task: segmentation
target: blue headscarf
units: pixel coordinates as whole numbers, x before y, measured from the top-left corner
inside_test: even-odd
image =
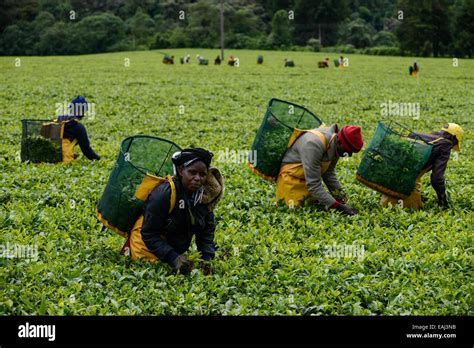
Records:
[[[70,111],[70,115],[79,117],[83,117],[87,110],[88,110],[88,106],[87,102],[85,98],[81,96],[76,96],[69,105]]]

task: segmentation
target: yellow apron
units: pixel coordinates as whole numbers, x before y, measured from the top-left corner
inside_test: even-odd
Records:
[[[72,140],[72,141],[68,139],[63,137],[64,135],[64,130],[65,124],[69,122],[70,121],[63,121],[65,122],[61,122],[60,139],[61,139],[62,161],[63,163],[67,164],[72,162],[75,158],[74,148],[78,141],[77,139]]]
[[[388,195],[382,194],[380,202],[381,206],[386,207],[389,203],[392,205],[397,205],[403,208],[412,209],[416,209],[418,210],[422,208],[421,191],[422,185],[421,181],[423,176],[431,169],[431,166],[421,171],[416,179],[416,183],[415,188],[408,197],[402,200]],[[433,144],[445,138],[438,138],[428,143]]]
[[[142,259],[155,262],[158,259],[147,247],[142,239],[141,230],[144,219],[143,213],[135,223],[128,239],[122,249],[122,254],[127,254],[127,247],[133,260]],[[202,202],[208,206],[209,210],[213,210],[222,197],[224,189],[224,182],[221,173],[217,168],[211,167],[208,172],[208,176],[204,185],[204,192]],[[170,184],[171,192],[169,214],[173,211],[176,203],[176,188],[171,175],[164,178],[157,177],[150,175],[146,175],[142,182],[135,192],[135,196],[139,199],[145,201],[154,188],[166,181]],[[165,238],[162,234],[164,240]]]
[[[131,255],[132,259],[136,260],[139,259],[143,259],[154,262],[157,261],[157,257],[152,253],[148,249],[142,239],[141,233],[141,229],[143,224],[144,217],[142,214],[138,219],[134,225],[129,239]]]
[[[127,253],[126,249],[128,246],[132,259],[140,259],[142,258],[149,261],[156,261],[157,257],[152,253],[149,250],[142,239],[141,233],[144,217],[142,213],[135,223],[130,234],[129,238],[122,249],[122,253]],[[150,175],[146,175],[140,185],[135,192],[135,196],[139,199],[145,201],[154,188],[165,182],[169,183],[171,188],[170,207],[168,213],[171,213],[174,208],[176,201],[176,188],[171,176],[163,178]]]
[[[284,200],[287,205],[292,208],[300,205],[306,197],[311,197],[306,184],[303,165],[302,163],[290,163],[288,164],[284,164],[280,169],[276,184],[276,198],[277,202]],[[324,152],[326,152],[329,146],[325,136],[320,132],[316,130],[301,131],[296,128],[290,139],[288,147],[291,147],[298,138],[304,133],[309,132],[319,137],[323,144]],[[321,175],[323,175],[328,169],[332,161],[325,161],[321,163]],[[332,141],[335,135],[333,135],[330,141]]]
[[[422,186],[421,181],[424,174],[429,171],[430,168],[426,168],[426,169],[422,171],[416,179],[416,183],[415,188],[410,195],[406,198],[402,200],[394,197],[383,194],[381,197],[380,204],[385,207],[388,206],[389,203],[393,205],[398,205],[402,208],[415,209],[422,209],[421,190]]]
[[[78,141],[79,140],[75,139],[72,141],[66,138],[62,138],[61,141],[62,158],[62,162],[66,164],[71,163],[74,159],[75,155],[74,150],[74,148]]]

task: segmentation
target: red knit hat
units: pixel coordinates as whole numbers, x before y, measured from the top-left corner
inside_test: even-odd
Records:
[[[338,138],[343,148],[347,152],[352,153],[356,153],[360,151],[363,145],[363,140],[361,132],[361,127],[357,126],[352,126],[348,125],[343,127],[338,133]]]

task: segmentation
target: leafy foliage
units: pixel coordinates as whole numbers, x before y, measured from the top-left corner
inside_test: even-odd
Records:
[[[21,154],[22,160],[27,161],[27,160],[33,163],[38,163],[42,162],[53,163],[62,162],[62,154],[60,145],[48,139],[41,136],[28,136],[22,143],[22,152]]]
[[[254,146],[257,153],[257,163],[256,168],[261,172],[270,177],[277,177],[281,163],[281,161],[288,147],[288,141],[292,133],[292,129],[278,121],[270,115],[260,136],[257,140],[257,142]]]
[[[312,1],[302,0],[277,1],[269,0],[224,1],[223,9],[225,20],[225,47],[255,49],[307,49],[319,51],[319,47],[343,47],[351,45],[359,49],[381,46],[399,48],[404,55],[446,56],[454,54],[458,57],[473,56],[473,16],[474,0],[438,0],[417,2],[405,0],[317,0]],[[152,48],[185,47],[218,48],[220,44],[220,0],[185,1],[181,0],[152,1],[148,0],[106,1],[72,0],[29,0],[21,1],[5,0],[0,3],[0,55],[55,55],[115,51],[140,50]],[[312,39],[319,40],[318,44],[308,42]],[[403,11],[403,19],[399,15],[399,11]]]
[[[11,57],[0,58],[3,81],[0,87],[2,136],[0,142],[0,244],[38,246],[38,259],[0,258],[0,314],[5,315],[162,315],[166,314],[285,315],[472,315],[471,291],[473,204],[473,174],[472,106],[467,98],[466,87],[473,78],[473,61],[460,59],[458,68],[453,68],[449,59],[420,59],[421,72],[419,80],[406,75],[406,67],[412,63],[412,58],[349,55],[350,66],[345,69],[317,69],[317,62],[328,56],[331,60],[337,58],[336,54],[299,52],[263,52],[242,50],[233,52],[240,60],[240,67],[185,65],[163,65],[157,52],[133,52],[73,57],[23,57],[18,69]],[[378,206],[379,194],[356,182],[355,175],[362,153],[339,160],[337,174],[348,196],[348,203],[360,212],[358,216],[347,218],[334,210],[322,211],[308,206],[295,210],[274,206],[275,186],[251,173],[246,164],[214,159],[213,164],[223,172],[227,191],[215,211],[217,223],[216,239],[219,249],[213,264],[215,273],[206,277],[198,268],[188,277],[172,275],[167,265],[132,261],[118,254],[125,240],[111,231],[104,231],[94,215],[96,204],[102,193],[116,159],[120,143],[127,135],[146,134],[167,138],[182,146],[202,146],[216,154],[226,149],[249,150],[261,121],[262,111],[272,96],[306,106],[327,123],[354,124],[362,127],[365,140],[371,139],[375,124],[380,117],[380,102],[393,101],[420,102],[420,118],[398,120],[411,129],[422,132],[437,130],[448,121],[463,125],[467,135],[459,157],[452,156],[445,174],[452,207],[446,211],[438,209],[436,196],[426,174],[422,188],[424,211],[415,212]],[[67,101],[79,93],[96,105],[96,117],[83,119],[93,147],[103,159],[90,162],[78,151],[80,157],[70,165],[20,163],[21,118],[50,119],[55,113],[55,103]],[[328,246],[364,245],[364,258],[334,257],[326,253]],[[168,52],[178,58],[186,54],[216,57],[217,50],[173,49]],[[283,67],[283,59],[290,56],[298,63],[291,71]],[[264,54],[264,64],[256,65],[256,56]],[[124,58],[130,58],[130,67],[124,67]],[[194,248],[187,256],[197,257]]]
[[[431,152],[429,145],[415,143],[413,139],[408,139],[392,133],[382,136],[376,133],[367,150],[367,152],[362,158],[361,163],[358,169],[358,174],[367,180],[387,188],[393,191],[408,195],[415,189],[415,181],[428,159]]]

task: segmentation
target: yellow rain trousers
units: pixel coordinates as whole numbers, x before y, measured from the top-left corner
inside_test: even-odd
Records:
[[[304,199],[311,196],[306,184],[303,165],[302,163],[290,163],[288,164],[284,164],[280,169],[276,184],[276,198],[277,202],[284,200],[287,205],[292,208],[301,205]],[[323,134],[316,130],[307,130],[303,131],[296,128],[289,141],[288,149],[290,148],[299,137],[305,133],[309,132],[319,137],[323,145],[325,153],[329,147],[327,140]],[[329,168],[331,161],[321,162],[321,175],[323,175]]]
[[[427,168],[420,173],[416,180],[416,184],[415,188],[410,195],[406,198],[402,200],[402,199],[397,198],[383,194],[381,197],[380,204],[385,207],[388,206],[389,203],[393,205],[397,205],[403,208],[412,209],[422,209],[421,190],[422,186],[421,182],[423,175],[431,168]]]
[[[380,204],[385,207],[389,204],[396,205],[400,206],[401,208],[414,209],[418,210],[422,208],[421,191],[422,186],[421,182],[423,175],[427,173],[431,168],[431,166],[424,169],[419,175],[416,179],[416,183],[415,188],[410,195],[406,198],[402,200],[388,195],[383,194],[381,197]],[[433,144],[443,139],[444,138],[439,138],[430,142],[430,144]]]
[[[126,253],[124,249],[129,248],[132,259],[144,259],[150,261],[157,261],[157,257],[152,253],[149,250],[142,239],[141,233],[144,217],[142,213],[135,223],[133,227],[129,238],[122,249],[122,253]],[[136,191],[135,196],[140,199],[145,201],[150,193],[158,186],[163,183],[167,182],[170,184],[171,192],[169,214],[174,209],[176,198],[176,190],[175,185],[171,176],[163,178],[150,175],[146,175],[142,182]]]

